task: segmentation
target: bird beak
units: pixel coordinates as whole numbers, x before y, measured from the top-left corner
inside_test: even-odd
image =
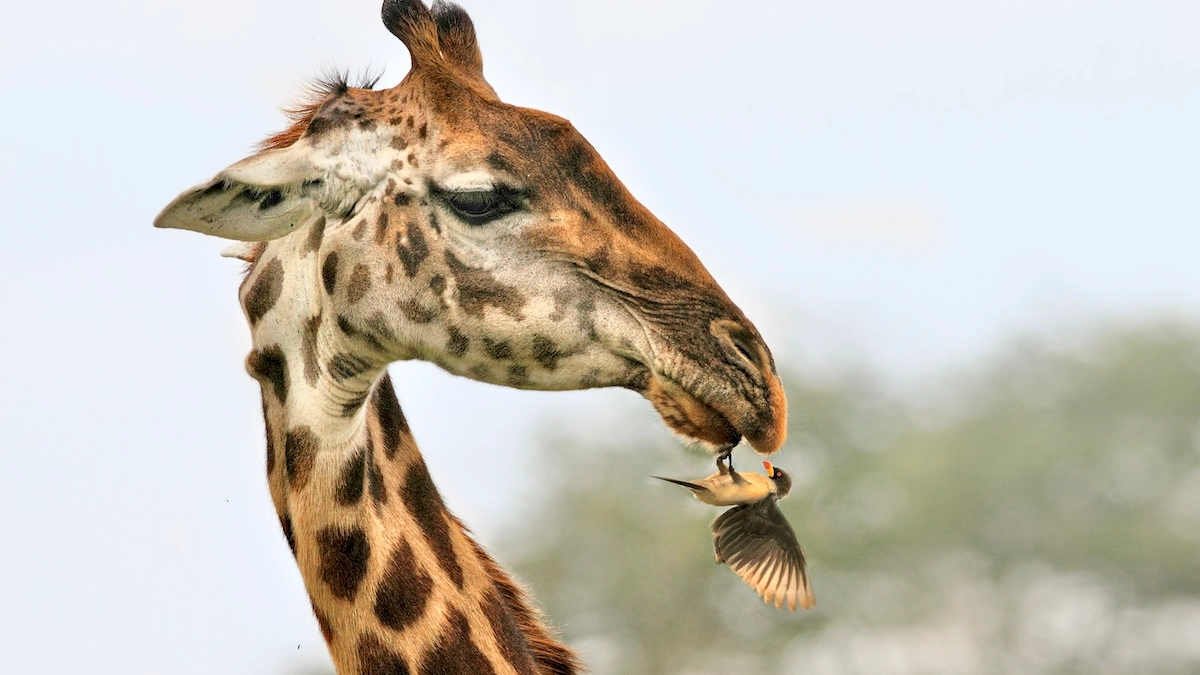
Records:
[[[773,476],[773,467],[771,463],[765,460],[763,463],[765,469],[768,476]]]

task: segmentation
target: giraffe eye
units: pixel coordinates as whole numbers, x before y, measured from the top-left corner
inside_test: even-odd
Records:
[[[501,186],[490,190],[448,191],[440,195],[443,202],[461,219],[473,226],[480,226],[509,214],[519,209],[520,205],[515,191]]]

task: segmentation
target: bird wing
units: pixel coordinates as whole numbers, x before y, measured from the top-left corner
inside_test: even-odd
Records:
[[[805,559],[794,532],[772,497],[757,503],[738,506],[723,513],[712,525],[717,562],[724,563],[756,591],[768,603],[773,602],[778,609],[786,602],[789,609],[795,610],[798,605],[805,610],[816,604],[807,576]]]

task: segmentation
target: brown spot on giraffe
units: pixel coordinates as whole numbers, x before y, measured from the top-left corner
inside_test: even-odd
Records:
[[[390,222],[387,212],[381,212],[376,224],[376,231],[374,239],[376,245],[381,245],[387,238]]]
[[[483,339],[484,349],[487,355],[494,360],[510,360],[513,356],[513,352],[510,343],[505,340],[496,340],[486,336]]]
[[[378,465],[373,446],[369,446],[369,451],[366,456],[367,462],[367,471],[368,491],[377,514],[381,514],[383,506],[387,504],[388,498],[386,480],[381,469]]]
[[[379,340],[391,342],[395,341],[396,336],[389,322],[388,317],[381,313],[376,313],[366,319],[365,326],[366,332]]]
[[[537,363],[544,368],[551,371],[557,368],[559,360],[567,356],[558,350],[554,342],[548,337],[544,335],[535,335],[532,340],[531,344],[532,350],[532,356]]]
[[[523,318],[522,310],[527,300],[514,286],[502,283],[485,270],[472,268],[464,264],[448,250],[445,255],[448,270],[455,281],[455,295],[460,307],[467,314],[481,319],[486,307],[495,307],[514,319],[519,320]]]
[[[284,456],[286,473],[289,484],[293,490],[302,490],[306,485],[311,475],[319,445],[317,437],[309,427],[302,425],[289,430],[285,438]]]
[[[336,497],[338,503],[344,506],[351,506],[357,504],[361,499],[364,491],[365,483],[367,456],[367,448],[360,448],[345,465],[342,471],[340,483],[337,488]]]
[[[378,382],[372,398],[374,411],[379,420],[379,425],[383,434],[384,452],[387,459],[392,460],[399,449],[403,438],[411,433],[391,383],[389,375],[385,373]]]
[[[455,357],[461,357],[466,353],[470,343],[469,338],[453,326],[448,327],[449,336],[446,346],[447,353]]]
[[[247,293],[244,304],[247,317],[252,325],[257,323],[277,302],[282,292],[283,273],[284,273],[282,262],[277,258],[273,258],[256,278]]]
[[[448,619],[449,628],[443,632],[434,648],[428,655],[422,665],[422,672],[441,675],[489,675],[495,672],[491,665],[472,640],[470,634],[470,627],[466,618],[458,610],[451,610]]]
[[[317,355],[317,343],[322,317],[320,314],[305,319],[301,351],[304,367],[304,373],[305,381],[311,386],[316,384],[319,373],[319,367]]]
[[[448,518],[440,495],[435,486],[423,460],[419,459],[408,469],[407,478],[401,490],[401,499],[408,507],[437,556],[438,561],[455,585],[461,588],[464,580],[463,573],[453,549]]]
[[[368,227],[367,219],[362,219],[360,218],[355,225],[352,234],[353,238],[357,241],[361,241],[365,235]]]
[[[305,254],[314,253],[318,251],[323,240],[326,221],[325,217],[321,217],[312,225],[308,236],[306,240],[306,245],[304,250]]]
[[[419,227],[410,222],[404,234],[397,233],[395,240],[396,253],[409,279],[416,276],[417,270],[430,253]]]
[[[320,557],[320,574],[321,578],[335,597],[345,600],[353,600],[367,571],[371,553],[371,546],[363,530],[356,527],[345,531],[334,526],[322,530],[315,535]]]
[[[517,364],[513,364],[508,367],[508,384],[515,387],[522,387],[528,384],[529,380],[528,367]]]
[[[324,287],[326,293],[332,295],[336,286],[338,270],[338,254],[334,251],[326,257],[322,266],[321,275]]]
[[[366,634],[360,637],[357,649],[358,660],[362,665],[361,675],[413,675],[403,657],[390,649],[377,636]]]
[[[423,306],[418,302],[414,300],[406,300],[399,304],[400,309],[406,319],[415,324],[429,324],[438,314],[438,310]]]
[[[252,351],[247,358],[246,366],[248,371],[251,375],[265,384],[269,384],[280,403],[286,403],[288,390],[288,375],[286,358],[280,346],[276,345],[271,347]]]
[[[354,304],[358,302],[367,294],[371,287],[370,270],[366,265],[360,263],[355,266],[352,272],[346,288],[347,296],[347,303]]]
[[[412,625],[424,612],[433,587],[432,580],[415,559],[411,547],[407,541],[401,541],[392,552],[378,587],[374,604],[374,613],[382,624],[393,630],[400,631]]]

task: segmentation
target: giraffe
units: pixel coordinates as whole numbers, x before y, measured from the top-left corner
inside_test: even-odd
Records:
[[[156,227],[192,230],[238,241],[228,253],[249,263],[238,296],[253,338],[245,369],[260,383],[266,434],[266,470],[272,500],[336,668],[341,675],[486,673],[569,674],[583,669],[573,652],[557,639],[523,589],[489,555],[445,505],[421,457],[386,370],[392,361],[422,359],[472,380],[545,391],[621,386],[644,395],[676,434],[719,453],[744,439],[761,454],[777,451],[786,434],[786,402],[771,354],[758,332],[682,241],[630,194],[583,136],[561,117],[502,103],[485,79],[472,21],[457,4],[384,0],[382,21],[410,52],[412,69],[395,88],[353,87],[340,77],[319,84],[310,101],[290,111],[291,126],[263,142],[260,150],[176,198],[155,220]]]

